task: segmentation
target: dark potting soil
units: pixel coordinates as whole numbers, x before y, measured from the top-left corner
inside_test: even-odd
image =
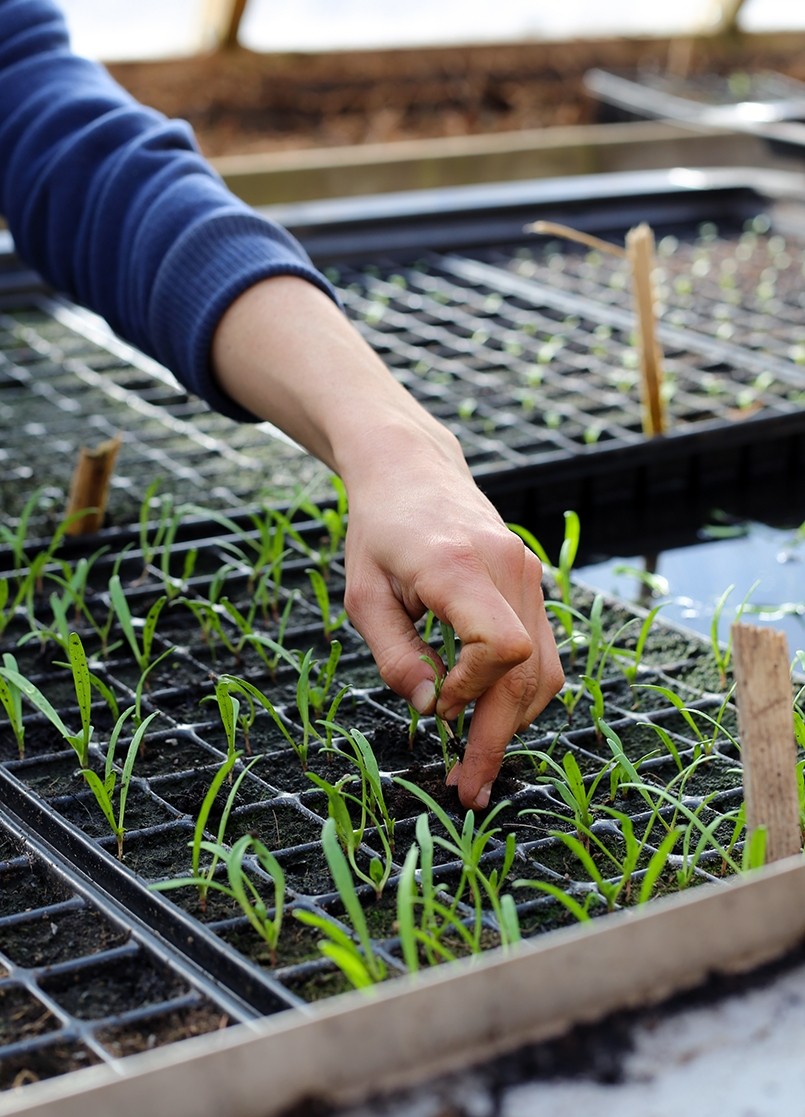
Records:
[[[15,864],[4,866],[0,865],[0,917],[46,907],[67,899],[70,894],[69,888],[56,877],[48,873],[39,865],[27,863],[23,865]]]
[[[48,911],[33,919],[6,925],[2,932],[2,951],[14,964],[28,968],[48,966],[79,957],[92,955],[123,944],[128,938],[128,932],[113,925],[95,908],[83,907],[77,910],[61,911]]]
[[[82,1068],[95,1065],[101,1061],[97,1054],[80,1042],[58,1040],[12,1055],[0,1055],[0,1090],[10,1090],[63,1075]]]
[[[0,1046],[37,1037],[59,1028],[59,1020],[35,997],[24,986],[5,981],[0,987]]]
[[[229,1026],[232,1022],[220,1009],[206,1002],[185,1008],[157,1014],[144,1020],[132,1021],[106,1028],[102,1027],[94,1032],[95,1037],[113,1057],[119,1058],[171,1044],[191,1037],[218,1031]]]
[[[43,990],[67,1011],[83,1020],[99,1020],[153,1004],[188,993],[190,988],[177,974],[149,959],[138,956],[116,957],[61,973],[41,977],[40,983]]]

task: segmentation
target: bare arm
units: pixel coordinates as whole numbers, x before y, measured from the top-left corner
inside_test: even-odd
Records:
[[[413,623],[428,609],[453,625],[461,641],[461,657],[440,691],[438,713],[452,719],[472,700],[476,701],[465,758],[453,778],[465,807],[485,808],[508,741],[534,719],[562,684],[562,671],[543,606],[540,563],[508,529],[472,479],[457,440],[403,389],[325,294],[301,278],[275,277],[259,283],[240,296],[223,316],[213,340],[212,359],[218,386],[241,406],[279,426],[342,477],[350,499],[350,518],[346,548],[346,605],[351,619],[368,643],[384,681],[426,714],[436,706],[432,669],[420,656],[430,651],[417,634]]]

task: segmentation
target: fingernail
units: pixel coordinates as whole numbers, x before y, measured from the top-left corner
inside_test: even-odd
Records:
[[[446,778],[446,786],[454,787],[458,785],[460,772],[460,763],[456,762],[450,770]]]
[[[433,680],[424,680],[417,685],[412,694],[410,700],[412,706],[421,714],[429,714],[433,709],[436,698],[436,692]]]
[[[475,809],[484,810],[488,805],[490,800],[492,788],[492,781],[489,781],[481,787],[474,801],[473,806]]]
[[[460,704],[451,707],[443,712],[439,712],[439,716],[448,721],[456,721],[463,711],[464,707]]]

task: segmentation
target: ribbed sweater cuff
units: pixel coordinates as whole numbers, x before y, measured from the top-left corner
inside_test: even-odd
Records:
[[[155,281],[149,308],[148,332],[155,357],[172,370],[186,388],[206,401],[216,411],[240,421],[258,421],[258,417],[241,407],[218,388],[212,374],[210,355],[213,334],[223,314],[237,297],[260,280],[277,275],[294,275],[308,280],[338,302],[334,291],[290,234],[256,215],[230,211],[203,220],[190,227],[174,245],[161,264]]]

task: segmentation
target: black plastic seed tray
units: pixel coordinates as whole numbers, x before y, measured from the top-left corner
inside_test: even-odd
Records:
[[[84,862],[78,870],[11,813],[5,803],[0,813],[0,1091],[17,1087],[242,1021],[254,1015],[253,1010],[226,994],[206,976],[99,888]]]
[[[544,513],[571,506],[588,515],[615,505],[637,520],[662,499],[688,505],[702,495],[757,483],[781,493],[801,476],[805,422],[805,312],[802,290],[803,198],[797,176],[729,171],[652,173],[456,190],[294,207],[276,210],[341,288],[347,314],[413,393],[460,436],[473,472],[508,517],[534,523]],[[120,344],[87,314],[41,293],[5,293],[0,321],[0,500],[6,525],[14,525],[32,493],[42,491],[30,522],[52,528],[62,514],[67,481],[78,446],[122,433],[123,443],[109,508],[110,531],[136,524],[145,488],[157,477],[178,502],[203,501],[230,512],[260,500],[287,505],[302,485],[319,500],[329,495],[324,471],[287,441],[261,428],[233,424],[186,396],[163,370]],[[571,244],[524,234],[524,225],[542,216],[621,242],[627,229],[643,219],[654,225],[660,248],[661,338],[666,357],[669,434],[649,441],[642,433],[631,299],[623,267]]]
[[[277,671],[273,679],[259,655],[234,655],[203,636],[186,602],[178,600],[160,617],[158,647],[174,650],[153,672],[142,712],[158,711],[158,719],[137,759],[129,800],[123,862],[116,858],[116,843],[76,767],[75,756],[45,720],[33,712],[26,720],[25,755],[20,756],[8,725],[0,726],[0,801],[30,833],[39,835],[118,906],[131,913],[194,972],[199,971],[246,1015],[279,1011],[345,986],[333,965],[318,957],[315,933],[290,930],[274,963],[232,899],[213,896],[203,912],[194,888],[155,894],[147,886],[189,871],[194,822],[205,795],[227,752],[223,725],[209,702],[212,676],[232,671],[265,688],[295,740],[303,734],[292,673]],[[437,796],[458,828],[463,820],[455,795],[446,789],[433,722],[424,718],[412,737],[407,705],[381,685],[367,653],[346,624],[336,633],[344,649],[331,690],[350,687],[338,713],[338,724],[363,732],[373,745],[396,825],[394,868],[382,902],[372,903],[370,888],[361,889],[375,923],[376,948],[394,974],[402,970],[395,928],[394,888],[423,803],[392,781],[400,773]],[[328,803],[271,717],[262,713],[249,731],[253,765],[240,786],[225,834],[227,844],[255,832],[273,849],[286,875],[289,926],[295,907],[339,915],[338,897],[319,844]],[[518,876],[540,874],[555,882],[570,881],[579,870],[540,814],[521,816],[520,810],[558,806],[549,787],[538,779],[533,761],[517,753],[523,747],[571,750],[590,777],[605,762],[607,747],[589,727],[589,713],[580,707],[571,721],[558,699],[512,750],[497,791],[512,801],[484,852],[486,865],[502,859],[506,832],[518,835]],[[725,810],[740,800],[740,780],[729,735],[735,731],[735,711],[708,688],[719,686],[704,644],[686,632],[659,628],[646,649],[639,679],[645,684],[670,682],[708,717],[718,715],[720,737],[699,783],[691,780],[689,794],[712,794]],[[617,668],[605,682],[606,714],[635,758],[657,768],[657,780],[665,778],[669,760],[647,758],[659,736],[643,720],[664,725],[682,756],[696,747],[683,718],[652,690],[632,691]],[[8,650],[69,721],[78,716],[58,649],[18,643],[22,621],[4,632],[0,652]],[[328,654],[312,602],[293,582],[293,562],[286,582],[277,587],[281,600],[298,593],[285,638],[286,647]],[[137,674],[124,657],[95,647],[94,671],[125,705]],[[535,933],[564,922],[568,914],[545,899],[523,899],[521,917],[525,933]],[[333,782],[355,770],[344,757],[327,752],[314,737],[307,769]],[[141,618],[158,591],[162,570],[157,559],[145,578],[127,583],[131,612]],[[233,564],[227,538],[193,543],[202,550],[204,569]],[[100,768],[111,723],[107,711],[97,708],[94,765]],[[435,870],[448,896],[460,877],[455,856],[443,855]],[[249,592],[241,571],[231,569],[225,584],[235,603]],[[184,591],[190,599],[204,600],[214,579],[200,576]],[[271,881],[252,858],[248,872],[270,901]],[[612,602],[608,622],[613,631],[634,616]],[[329,573],[335,609],[339,607],[340,565],[336,560]],[[367,860],[380,848],[369,830],[361,855]],[[100,586],[111,567],[100,557],[94,572]],[[43,600],[34,624],[49,624],[48,603]],[[90,607],[101,616],[107,606],[103,591]],[[256,630],[272,633],[276,622],[263,617]],[[491,914],[487,918],[490,937],[497,933]],[[129,570],[141,568],[134,552]],[[244,755],[235,772],[251,759]]]

